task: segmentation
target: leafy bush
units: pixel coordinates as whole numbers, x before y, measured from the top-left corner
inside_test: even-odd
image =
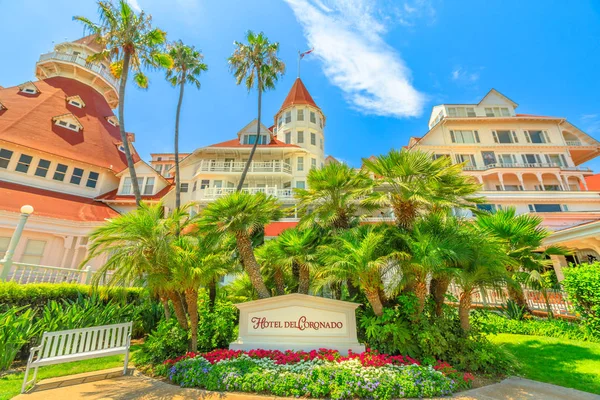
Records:
[[[505,305],[501,307],[501,311],[506,318],[513,320],[523,320],[525,313],[525,306],[519,306],[513,299],[508,299]]]
[[[199,312],[198,331],[198,350],[206,352],[214,349],[227,347],[229,343],[235,340],[237,336],[237,309],[230,301],[222,300],[216,301],[213,311],[209,308],[208,293],[200,294],[198,312]]]
[[[0,371],[8,370],[21,348],[25,344],[38,332],[38,327],[33,323],[33,319],[35,312],[31,309],[24,310],[24,308],[12,308],[5,312],[0,314]]]
[[[141,348],[136,354],[136,362],[141,365],[156,365],[168,359],[175,358],[186,353],[188,346],[188,332],[180,327],[175,319],[169,320],[162,320],[158,325],[156,329],[149,334]]]
[[[53,300],[57,301],[66,300],[76,301],[81,296],[87,297],[95,293],[102,299],[106,301],[112,300],[127,303],[136,303],[148,296],[147,291],[141,288],[117,288],[99,287],[95,288],[91,285],[69,284],[49,284],[44,283],[38,284],[28,284],[24,285],[13,282],[0,282],[0,306],[5,308],[26,306],[30,308],[39,309],[43,308],[49,301]]]
[[[600,263],[596,262],[589,265],[564,269],[565,279],[561,282],[568,295],[568,298],[574,306],[576,311],[581,315],[583,321],[596,335],[600,336]]]
[[[135,308],[133,318],[134,323],[132,336],[138,338],[145,336],[157,328],[158,324],[164,317],[164,307],[159,301],[145,301]]]
[[[482,332],[475,326],[467,333],[461,329],[456,309],[445,305],[443,315],[439,317],[434,316],[431,306],[427,307],[423,314],[416,316],[415,311],[417,301],[415,295],[405,295],[398,298],[395,306],[386,308],[383,315],[379,317],[366,312],[360,319],[359,337],[371,348],[391,354],[405,354],[417,359],[428,360],[431,364],[436,360],[443,360],[448,362],[458,369],[489,374],[507,374],[513,370],[513,364],[510,355],[500,348],[491,344]]]
[[[600,336],[595,335],[587,325],[560,319],[541,319],[515,320],[509,319],[491,312],[483,311],[477,311],[473,313],[473,323],[479,326],[482,331],[493,334],[504,333],[543,336],[596,342],[600,342]]]
[[[364,359],[370,360],[372,355],[368,353],[352,354],[348,357],[341,357],[338,352],[328,351],[322,352],[323,357],[319,357],[317,352],[303,353],[299,358],[297,353],[288,351],[279,355],[288,356],[295,361],[284,363],[276,361],[271,357],[278,352],[261,351],[265,355],[261,356],[256,353],[229,352],[230,356],[211,362],[202,356],[180,360],[168,369],[168,376],[173,382],[185,387],[198,387],[215,391],[236,391],[262,393],[280,396],[310,397],[339,399],[346,398],[371,398],[388,399],[404,397],[417,397],[444,396],[452,393],[459,383],[443,372],[454,374],[455,370],[447,364],[439,365],[439,370],[431,366],[425,366],[388,363],[380,365],[365,367]],[[473,377],[466,375],[460,379],[467,387]],[[389,356],[374,354],[376,358]]]

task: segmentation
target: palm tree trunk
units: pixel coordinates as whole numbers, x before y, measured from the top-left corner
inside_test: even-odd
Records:
[[[392,196],[392,207],[397,225],[401,228],[409,230],[417,217],[418,212],[417,207],[415,203],[411,201],[404,201]]]
[[[181,300],[177,292],[173,291],[169,291],[168,296],[172,303],[174,308],[176,317],[181,328],[188,329],[188,323],[185,311],[182,304]]]
[[[214,310],[215,305],[216,301],[217,291],[217,281],[216,277],[212,279],[211,280],[208,285],[209,303],[209,309]]]
[[[186,301],[188,305],[188,312],[190,317],[191,333],[191,352],[197,352],[198,330],[198,292],[197,288],[190,288],[185,290]]]
[[[132,186],[135,198],[136,204],[139,208],[141,201],[141,195],[133,160],[129,145],[129,143],[125,129],[124,114],[125,94],[131,56],[130,52],[126,50],[123,55],[123,65],[120,79],[119,90],[119,104],[118,109],[120,134],[124,150],[131,179]]]
[[[257,133],[255,142],[252,148],[247,162],[242,173],[240,180],[237,187],[236,191],[241,191],[250,165],[251,165],[252,160],[259,141],[260,136],[261,114],[261,107],[262,97],[261,82],[260,71],[257,71],[257,75],[258,99],[258,108],[257,129]]]
[[[257,262],[255,257],[250,239],[245,233],[237,233],[236,236],[237,247],[241,258],[242,258],[244,268],[248,275],[254,287],[257,291],[259,298],[269,298],[270,296],[269,290],[265,286],[263,278],[260,272],[260,267]]]
[[[415,282],[415,295],[417,296],[418,302],[418,307],[417,311],[419,315],[420,314],[424,311],[427,295],[427,289],[426,282],[424,281],[419,280]]]
[[[467,289],[462,292],[460,296],[459,303],[459,318],[462,329],[466,331],[470,330],[470,322],[469,317],[471,305],[471,301],[472,289]]]
[[[168,302],[168,298],[163,295],[161,295],[160,298],[160,300],[163,306],[164,311],[165,319],[168,320],[171,318],[171,313],[170,308]]]
[[[176,113],[176,117],[174,139],[174,145],[175,167],[175,204],[177,209],[179,209],[181,205],[180,182],[179,159],[179,151],[178,147],[179,137],[179,128],[180,114],[185,84],[183,77],[182,76],[180,84],[180,90],[177,108]],[[181,75],[185,74],[184,70]]]
[[[379,316],[383,315],[383,305],[381,299],[380,299],[378,290],[374,289],[376,290],[365,290],[365,294],[375,314],[375,315]]]
[[[447,292],[449,285],[451,281],[448,277],[440,277],[438,278],[432,278],[430,285],[430,293],[434,299],[435,305],[435,312],[436,316],[441,316],[443,313],[443,305],[445,301],[445,296]]]
[[[278,296],[280,296],[285,294],[285,282],[283,272],[280,268],[276,268],[274,272],[274,277],[276,292]]]
[[[507,285],[507,290],[509,298],[515,302],[518,306],[523,308],[524,312],[531,314],[532,312],[528,305],[524,294],[522,289],[520,285],[516,284],[516,286],[511,285]]]
[[[299,280],[298,293],[303,294],[308,294],[309,290],[310,282],[310,272],[308,266],[301,264],[299,270]]]
[[[360,288],[356,285],[354,283],[351,279],[347,279],[346,281],[347,285],[348,294],[351,299],[357,298],[355,297],[358,296],[360,292]]]

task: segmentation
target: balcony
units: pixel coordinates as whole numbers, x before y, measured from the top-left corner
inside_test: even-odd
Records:
[[[196,175],[204,173],[222,173],[226,174],[231,173],[242,173],[247,162],[238,162],[230,161],[218,162],[207,160],[202,160],[196,171]],[[292,171],[291,165],[281,160],[274,160],[272,161],[252,161],[249,168],[248,173],[282,173],[291,175]]]
[[[483,171],[496,168],[558,168],[564,171],[572,171],[591,172],[591,169],[588,167],[582,167],[578,166],[572,167],[566,166],[562,166],[556,163],[495,163],[482,166],[466,166],[462,169],[465,171]]]
[[[294,199],[293,189],[289,188],[283,189],[279,189],[276,187],[252,187],[242,189],[243,192],[252,194],[261,193],[275,197],[283,201],[289,201]],[[210,201],[230,194],[236,191],[236,188],[208,188],[199,190],[195,196],[196,200],[201,200]]]
[[[566,140],[566,145],[569,146],[584,146],[584,144],[580,141],[574,141]]]
[[[52,52],[50,53],[42,54],[39,59],[38,64],[45,61],[56,61],[65,62],[78,65],[100,76],[117,91],[119,81],[106,69],[100,64],[86,61],[86,59],[77,55],[70,54],[59,52]]]

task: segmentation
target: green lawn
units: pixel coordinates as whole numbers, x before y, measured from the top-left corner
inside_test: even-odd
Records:
[[[85,360],[75,362],[53,365],[39,368],[37,382],[43,379],[96,371],[111,368],[123,366],[124,359],[123,355]],[[24,372],[13,374],[0,377],[0,400],[8,400],[20,393],[20,391],[24,376]],[[139,349],[140,345],[131,345],[130,360],[133,353]],[[31,371],[28,379],[32,378],[33,371]]]
[[[593,393],[600,394],[600,343],[593,343],[573,340],[534,336],[507,334],[489,336],[491,341],[502,346],[516,357],[520,364],[519,371],[522,376],[529,379],[545,382]]]

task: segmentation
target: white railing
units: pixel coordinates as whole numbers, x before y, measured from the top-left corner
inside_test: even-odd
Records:
[[[111,85],[116,89],[118,88],[118,80],[99,63],[89,62],[84,58],[77,55],[64,53],[60,52],[53,52],[49,53],[43,54],[40,57],[38,62],[50,60],[55,60],[68,62],[76,64],[81,66],[101,76]]]
[[[196,171],[196,174],[204,172],[240,173],[243,172],[246,162],[222,161],[215,162],[206,160],[202,160]],[[252,161],[248,171],[250,173],[282,173],[291,174],[292,170],[291,165],[281,160],[274,160],[272,161]]]
[[[562,166],[557,163],[493,163],[488,165],[480,166],[465,166],[462,170],[469,171],[479,171],[491,169],[496,168],[560,168],[561,170],[572,171],[581,171],[588,172],[592,170],[588,167],[584,167],[576,166],[577,167]]]
[[[509,297],[506,287],[502,287],[498,289],[480,289],[473,292],[471,298],[472,305],[488,307],[501,307],[505,305]],[[556,315],[573,315],[571,305],[566,299],[566,295],[563,291],[548,289],[547,291],[548,303],[552,312]],[[547,312],[547,306],[544,294],[540,291],[523,288],[523,292],[527,303],[531,310],[536,311]],[[460,287],[453,283],[448,287],[448,293],[452,295],[458,299],[462,291]]]
[[[6,282],[15,282],[20,284],[43,283],[66,283],[91,284],[95,274],[88,265],[85,269],[77,269],[49,266],[34,264],[16,262],[12,262],[10,270],[7,275]],[[99,277],[99,285],[105,285],[113,275],[109,272]],[[0,263],[0,272],[4,265]]]
[[[294,197],[293,189],[290,188],[286,189],[279,189],[276,187],[251,187],[249,188],[243,188],[242,191],[249,194],[263,193],[281,199],[293,199]],[[235,192],[237,188],[207,188],[199,190],[196,198],[199,200],[209,200],[219,198]]]
[[[567,146],[583,146],[583,143],[579,141],[571,141],[567,140],[566,142]]]

